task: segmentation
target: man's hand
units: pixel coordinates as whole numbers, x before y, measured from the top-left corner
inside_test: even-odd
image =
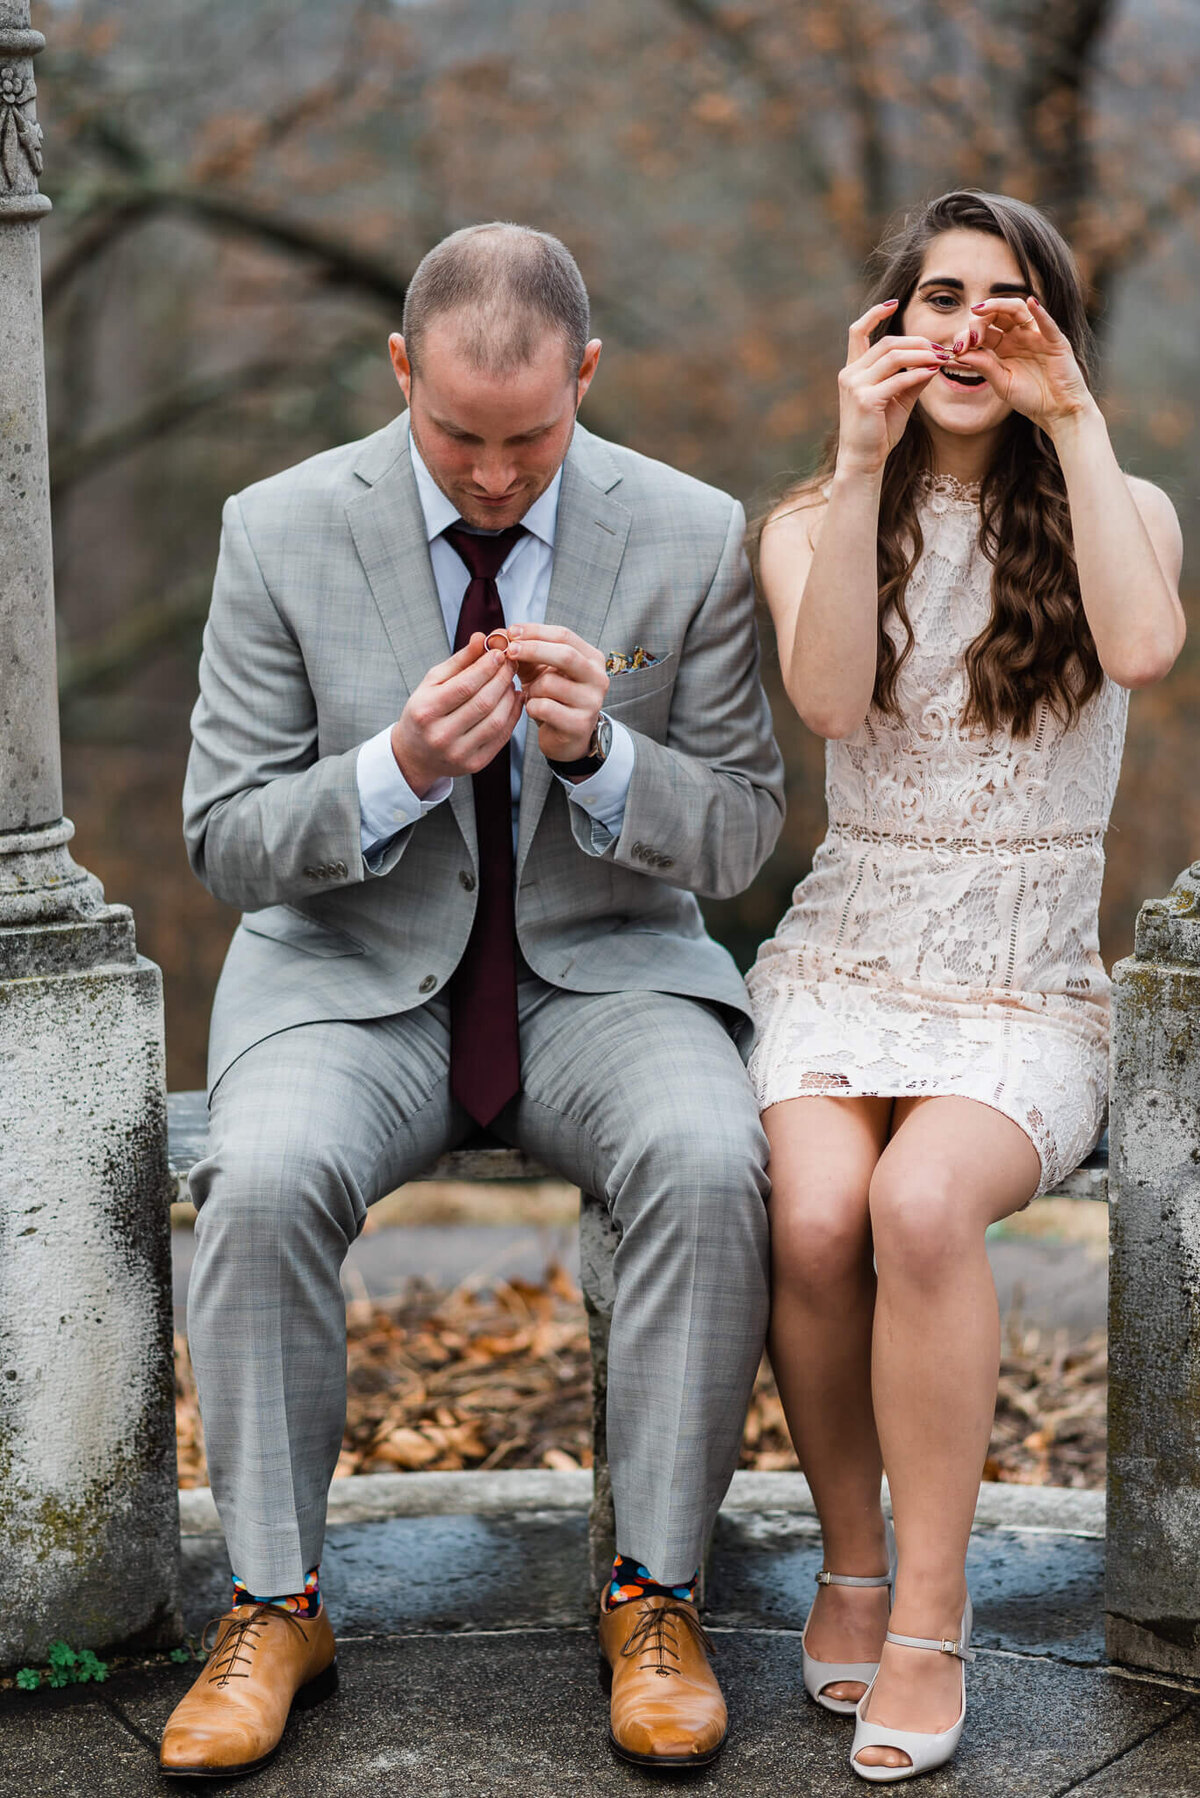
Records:
[[[539,746],[548,759],[558,761],[577,760],[586,756],[609,685],[603,653],[565,627],[542,624],[520,624],[509,627],[510,643],[507,659],[520,670],[524,708],[537,729]]]
[[[465,647],[430,670],[410,697],[391,733],[392,753],[401,772],[417,798],[423,798],[439,779],[475,773],[488,764],[511,736],[522,709],[522,699],[514,684],[512,666],[505,654],[486,650],[483,633],[475,633]]]

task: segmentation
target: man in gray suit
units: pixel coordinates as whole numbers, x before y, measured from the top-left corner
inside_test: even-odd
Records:
[[[210,1040],[210,1147],[191,1177],[198,1218],[188,1317],[212,1482],[235,1571],[234,1599],[206,1668],[167,1724],[161,1764],[175,1774],[248,1772],[275,1751],[292,1703],[313,1702],[335,1683],[334,1643],[317,1584],[328,1486],[339,1452],[345,1405],[344,1308],[338,1270],[372,1203],[483,1125],[606,1200],[618,1227],[607,1427],[620,1553],[601,1608],[601,1645],[614,1674],[610,1735],[617,1752],[651,1767],[701,1766],[721,1748],[727,1720],[693,1602],[696,1568],[735,1462],[766,1316],[766,1147],[742,1061],[750,1029],[744,986],[728,954],[706,935],[694,894],[732,895],[750,883],[782,823],[781,767],[761,686],[742,509],[726,495],[586,432],[575,417],[599,360],[579,270],[558,240],[512,225],[460,231],[430,252],[414,277],[391,358],[409,410],[371,438],[314,457],[227,502],[183,806],[194,870],[214,895],[243,909],[217,992]]]

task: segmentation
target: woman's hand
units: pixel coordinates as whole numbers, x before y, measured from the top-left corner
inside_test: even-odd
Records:
[[[847,363],[839,374],[840,410],[838,471],[878,474],[907,425],[917,398],[950,354],[927,338],[886,335],[872,345],[871,334],[893,313],[899,301],[891,300],[871,308],[850,326]]]
[[[953,354],[960,363],[983,374],[999,397],[1052,436],[1057,426],[1095,409],[1095,402],[1067,338],[1036,297],[998,296],[977,303],[971,310],[978,321],[953,344]]]

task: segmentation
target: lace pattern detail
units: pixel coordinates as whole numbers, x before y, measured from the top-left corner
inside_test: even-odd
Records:
[[[978,546],[978,506],[936,478],[918,502],[925,549],[906,596],[916,643],[897,680],[897,718],[871,711],[857,734],[826,745],[826,793],[831,826],[774,937],[763,946],[747,980],[760,1031],[749,1066],[762,1106],[810,1092],[972,1097],[1010,1116],[1031,1138],[1042,1162],[1041,1192],[1053,1186],[1090,1151],[1102,1128],[1107,1094],[1108,979],[1099,955],[1097,919],[1107,825],[1119,774],[1128,695],[1108,680],[1069,730],[1044,706],[1028,739],[962,725],[968,688],[964,652],[989,618],[991,566]]]
[[[927,495],[938,495],[973,507],[978,506],[982,489],[982,482],[964,482],[951,475],[924,470],[918,476],[919,484]]]

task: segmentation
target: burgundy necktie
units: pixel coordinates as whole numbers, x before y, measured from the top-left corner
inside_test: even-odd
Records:
[[[450,1081],[452,1095],[482,1127],[488,1125],[520,1088],[510,753],[507,741],[491,761],[472,777],[479,862],[479,888],[475,918],[467,947],[450,983]],[[442,533],[471,573],[461,606],[454,644],[457,653],[476,632],[489,633],[506,625],[495,577],[517,541],[527,533],[520,524],[495,534],[478,535],[456,524]]]

